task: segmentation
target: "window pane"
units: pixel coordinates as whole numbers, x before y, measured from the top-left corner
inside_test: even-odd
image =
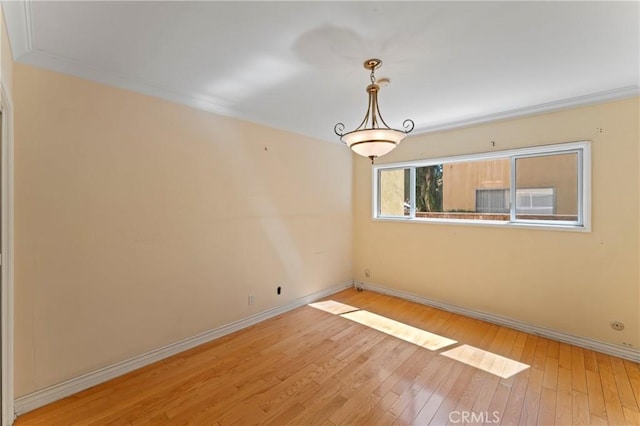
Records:
[[[417,200],[416,217],[431,218],[477,220],[509,220],[509,200],[510,162],[508,158],[498,159],[445,163],[440,165],[416,168],[416,196]]]
[[[577,221],[579,212],[578,205],[579,194],[578,189],[578,153],[565,153],[559,154],[521,158],[516,158],[516,219],[527,220],[544,220]]]
[[[509,198],[510,191],[507,189],[476,189],[476,211],[479,213],[509,213],[510,200]]]
[[[379,214],[382,216],[409,216],[410,210],[410,204],[409,206],[410,196],[409,192],[410,186],[410,169],[393,169],[391,170],[380,170],[379,179],[380,198],[379,199]]]
[[[442,200],[442,194],[443,182],[442,175],[443,165],[434,165],[432,166],[420,167],[416,168],[416,213],[439,213],[443,212]],[[432,217],[434,216],[421,215],[417,214],[417,217]]]
[[[511,223],[519,227],[529,225],[538,227],[542,223],[552,224],[557,227],[590,229],[590,216],[588,211],[583,211],[583,205],[589,205],[589,172],[590,146],[588,142],[572,143],[535,147],[430,160],[426,159],[374,167],[377,210],[373,216],[382,218],[386,217],[440,221],[486,221],[507,225]]]

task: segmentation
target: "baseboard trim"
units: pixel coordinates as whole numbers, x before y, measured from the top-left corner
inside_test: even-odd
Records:
[[[354,282],[354,285],[371,291],[396,297],[469,317],[486,321],[495,324],[504,326],[532,334],[538,335],[558,341],[593,350],[636,362],[640,362],[640,350],[616,345],[584,337],[577,336],[537,325],[492,314],[465,308],[420,296],[414,294],[369,283],[363,282]]]
[[[338,292],[353,286],[353,282],[349,281],[335,286],[294,300],[288,303],[250,316],[242,319],[205,332],[159,348],[129,359],[31,393],[16,399],[14,403],[15,414],[20,415],[107,381],[158,361],[258,323]]]

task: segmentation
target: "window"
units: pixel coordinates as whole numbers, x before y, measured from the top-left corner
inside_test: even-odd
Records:
[[[536,189],[517,189],[516,194],[516,211],[517,217],[524,217],[527,215],[546,215],[545,219],[550,219],[556,216],[555,213],[555,192],[554,188],[540,188]]]
[[[549,226],[580,229],[588,229],[589,207],[590,147],[588,141],[505,151],[374,166],[373,187],[374,193],[373,218],[418,221],[468,223],[526,226]]]
[[[508,189],[476,189],[476,212],[481,213],[509,213],[509,207],[510,201]]]
[[[408,216],[410,212],[409,205],[410,196],[409,191],[410,187],[409,180],[409,169],[401,169],[386,169],[380,171],[379,181],[380,193],[380,214],[389,217],[399,217]]]

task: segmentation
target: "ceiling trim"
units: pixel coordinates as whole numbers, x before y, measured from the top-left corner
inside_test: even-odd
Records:
[[[239,112],[234,109],[224,105],[214,98],[201,95],[181,92],[162,84],[123,73],[103,68],[78,60],[36,49],[23,55],[19,61],[23,63],[100,83],[111,86],[191,106],[197,109],[228,116],[241,116]]]
[[[3,12],[12,49],[14,61],[33,50],[33,34],[32,11],[32,0],[24,0],[22,1],[3,1],[2,6]]]
[[[225,116],[245,120],[270,127],[274,125],[245,114],[228,105],[222,100],[196,93],[185,93],[161,84],[111,70],[101,68],[91,64],[58,55],[54,55],[42,50],[34,49],[32,11],[33,0],[24,0],[20,1],[3,1],[2,7],[13,53],[14,60],[43,68],[154,97],[184,105],[200,110]],[[601,92],[478,116],[473,116],[457,120],[416,127],[414,134],[432,133],[498,121],[540,114],[633,97],[640,96],[640,85],[623,87]],[[326,140],[334,141],[332,128],[328,126]]]
[[[432,133],[498,121],[518,118],[552,112],[567,109],[624,99],[632,97],[640,96],[640,86],[629,86],[601,92],[535,105],[491,114],[467,118],[449,122],[416,128],[414,134]]]
[[[147,81],[128,75],[104,69],[79,61],[57,55],[52,55],[43,51],[35,50],[25,54],[20,58],[21,62],[108,85],[177,103],[200,110],[220,115],[248,121],[270,127],[274,125],[242,113],[235,109],[221,104],[215,99],[195,94],[184,93],[157,83]],[[413,134],[432,133],[498,121],[518,118],[623,99],[633,97],[640,96],[640,86],[627,86],[606,91],[565,99],[479,116],[474,116],[463,119],[435,124],[416,128]],[[328,126],[327,137],[323,140],[334,141],[332,129]]]

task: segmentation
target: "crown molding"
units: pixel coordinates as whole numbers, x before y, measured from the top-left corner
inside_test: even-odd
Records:
[[[640,96],[640,86],[627,86],[621,88],[565,99],[509,110],[485,115],[469,117],[464,119],[419,127],[415,129],[414,134],[422,134],[439,132],[504,120],[519,118],[584,106],[624,99],[633,97]]]
[[[32,0],[22,0],[20,1],[2,1],[2,7],[8,34],[11,44],[14,60],[17,60],[33,50],[33,32],[32,9]]]
[[[250,113],[240,111],[224,99],[213,97],[199,93],[187,93],[168,86],[132,75],[128,75],[84,62],[39,50],[34,44],[32,10],[33,0],[20,0],[16,1],[3,1],[2,6],[14,57],[16,61],[131,91],[181,104],[200,110],[252,122],[270,127],[277,126]],[[500,121],[547,113],[572,108],[640,96],[640,86],[632,85],[595,93],[483,115],[476,115],[460,119],[425,125],[416,127],[412,134],[426,134]],[[327,132],[327,136],[302,133],[308,136],[334,142],[333,132]]]
[[[157,82],[141,79],[134,76],[90,64],[60,55],[52,54],[37,48],[19,57],[20,62],[64,74],[131,91],[189,106],[202,110],[222,115],[243,118],[239,112],[225,105],[225,101],[207,96],[181,92]]]

